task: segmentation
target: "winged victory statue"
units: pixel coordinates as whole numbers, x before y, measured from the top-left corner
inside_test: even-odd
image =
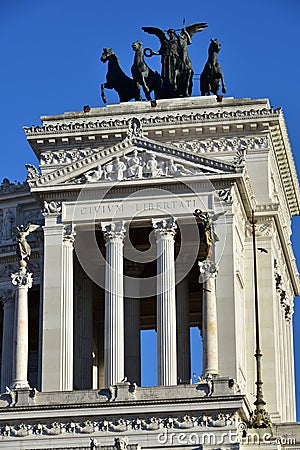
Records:
[[[160,98],[187,97],[191,95],[193,82],[192,81],[193,73],[192,64],[188,54],[188,47],[192,42],[192,38],[194,34],[202,31],[208,26],[207,23],[202,22],[186,26],[184,26],[178,35],[175,29],[169,29],[165,32],[159,28],[155,27],[142,27],[143,31],[157,36],[161,44],[160,49],[156,52],[147,47],[144,51],[145,56],[161,55],[161,61],[162,67],[161,71],[162,85]]]

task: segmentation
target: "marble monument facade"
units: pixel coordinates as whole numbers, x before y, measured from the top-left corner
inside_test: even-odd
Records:
[[[253,410],[255,386],[255,345],[253,255],[251,219],[254,210],[256,226],[258,278],[264,395],[276,435],[282,435],[286,422],[295,422],[295,406],[292,315],[294,298],[299,292],[299,278],[290,238],[292,217],[299,214],[299,186],[282,110],[271,108],[267,99],[225,99],[219,104],[213,96],[158,101],[154,107],[148,102],[136,102],[44,117],[41,126],[25,128],[26,137],[39,161],[39,168],[27,164],[27,183],[14,184],[4,179],[0,191],[1,234],[0,239],[0,294],[3,305],[2,325],[0,418],[1,448],[113,448],[206,448],[235,448],[247,446],[243,432]],[[155,330],[157,338],[157,386],[141,387],[141,330]],[[29,238],[32,251],[28,264],[29,281],[15,281],[18,272],[14,227],[28,222],[42,225]],[[190,327],[198,327],[202,337],[202,377],[191,383]],[[195,209],[219,216],[212,229],[216,236],[209,255],[203,243],[206,231],[195,215]],[[15,350],[16,336],[30,343],[20,351]],[[17,367],[23,383],[13,383]]]

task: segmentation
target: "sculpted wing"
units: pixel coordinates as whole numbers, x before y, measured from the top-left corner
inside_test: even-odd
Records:
[[[28,234],[33,232],[34,231],[41,226],[37,224],[29,224],[26,230],[27,232],[28,230]]]
[[[142,30],[149,34],[153,34],[157,36],[159,39],[161,43],[165,42],[167,38],[166,37],[164,32],[160,28],[152,27],[142,27]]]
[[[219,213],[214,214],[211,218],[213,222],[214,221],[215,221],[219,219],[219,217],[220,217],[226,213],[226,211],[223,211]]]
[[[198,23],[194,24],[187,26],[182,29],[182,32],[187,32],[191,39],[195,33],[197,33],[203,31],[208,26],[207,23]]]

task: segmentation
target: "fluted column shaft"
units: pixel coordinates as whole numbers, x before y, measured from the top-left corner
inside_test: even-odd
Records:
[[[12,275],[12,283],[16,286],[15,303],[14,326],[13,353],[13,366],[12,373],[11,388],[16,389],[28,389],[29,385],[27,377],[28,367],[28,289],[32,287],[32,274],[26,271],[26,261],[20,261],[20,270]]]
[[[158,385],[177,385],[177,360],[176,337],[176,305],[175,282],[174,242],[176,226],[174,219],[166,219],[168,220],[153,221],[153,226],[155,231],[157,243],[157,253],[158,257],[157,262],[157,335],[158,357]]]
[[[4,312],[3,319],[2,351],[1,378],[1,392],[4,392],[6,387],[10,385],[12,378],[12,362],[13,348],[14,326],[14,308],[15,304],[14,299],[14,291],[9,289],[2,293],[1,299],[3,303]]]
[[[218,364],[218,344],[217,321],[216,294],[216,284],[217,267],[213,262],[208,259],[202,262],[199,262],[200,273],[199,282],[203,283],[203,294],[202,317],[202,328],[203,350],[203,364],[202,371],[204,376],[209,374],[214,375],[219,375]]]
[[[105,315],[104,362],[104,368],[105,374],[104,379],[106,387],[113,385],[121,381],[124,377],[124,303],[123,280],[123,242],[125,234],[124,222],[114,222],[110,223],[101,223],[102,229],[106,243],[106,258],[105,281]]]
[[[61,389],[64,391],[73,391],[73,338],[74,340],[73,333],[74,333],[73,326],[74,304],[73,299],[73,252],[75,237],[75,233],[71,227],[65,227],[63,235],[62,246],[62,268],[63,272],[62,281],[62,355],[62,370]]]

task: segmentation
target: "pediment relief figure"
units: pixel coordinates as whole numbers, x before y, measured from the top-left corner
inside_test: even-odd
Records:
[[[72,182],[79,183],[89,183],[105,181],[118,181],[134,179],[149,179],[163,177],[176,177],[196,175],[202,173],[202,169],[195,164],[187,164],[171,157],[163,157],[153,152],[143,151],[139,151],[136,149],[131,153],[126,155],[113,157],[113,159],[104,165],[98,165],[93,169],[88,171],[79,178],[76,179]]]

